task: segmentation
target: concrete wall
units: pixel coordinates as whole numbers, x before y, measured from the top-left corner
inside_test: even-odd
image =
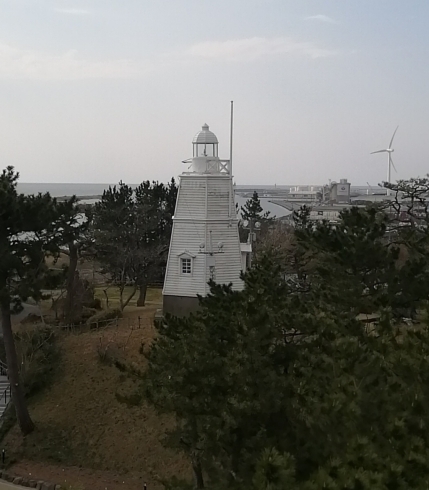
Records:
[[[339,218],[339,214],[342,209],[341,207],[340,209],[336,210],[314,210],[310,211],[310,220],[316,221],[327,220],[336,220]]]
[[[185,316],[199,309],[199,302],[197,297],[173,296],[167,295],[163,295],[163,314],[169,313],[169,314],[177,316]]]

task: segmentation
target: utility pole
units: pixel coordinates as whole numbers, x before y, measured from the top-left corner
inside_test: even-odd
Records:
[[[249,218],[248,220],[244,220],[242,223],[243,225],[243,229],[249,230],[247,241],[247,243],[251,245],[251,251],[249,254],[249,260],[248,267],[252,267],[251,266],[253,255],[253,244],[256,240],[256,231],[260,231],[261,224],[260,222],[255,220],[255,218]]]

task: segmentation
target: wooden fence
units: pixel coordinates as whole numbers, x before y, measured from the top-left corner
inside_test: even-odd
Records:
[[[117,318],[105,320],[101,320],[87,321],[86,323],[63,325],[56,325],[51,327],[67,333],[77,334],[94,330],[121,328],[132,330],[137,330],[153,326],[155,320],[151,318],[143,318],[139,316],[136,318]]]

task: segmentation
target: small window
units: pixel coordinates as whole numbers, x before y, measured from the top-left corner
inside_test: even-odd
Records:
[[[192,272],[192,263],[190,258],[182,258],[181,261],[181,270],[182,274],[191,274]]]
[[[318,215],[321,216],[323,216],[323,211],[318,211]]]

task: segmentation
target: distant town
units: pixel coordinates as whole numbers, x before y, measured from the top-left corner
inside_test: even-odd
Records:
[[[304,205],[311,206],[311,219],[318,220],[326,219],[330,221],[337,221],[340,211],[355,206],[364,206],[371,202],[380,202],[389,198],[387,189],[380,187],[366,186],[353,186],[345,178],[338,181],[329,181],[327,185],[263,186],[235,186],[235,195],[246,199],[252,196],[253,192],[257,192],[259,197],[267,200],[271,203],[286,209],[290,212],[296,211]],[[290,219],[290,213],[282,218],[286,220]]]
[[[311,219],[316,220],[326,219],[332,222],[338,219],[340,211],[355,206],[362,207],[371,202],[381,202],[390,198],[387,189],[379,186],[354,186],[346,179],[339,179],[339,181],[330,180],[328,184],[324,185],[242,185],[234,184],[235,198],[239,205],[246,200],[252,197],[253,193],[257,192],[263,208],[269,208],[279,219],[289,221],[293,211],[297,211],[304,205],[311,206]],[[78,195],[77,200],[84,205],[90,205],[101,199],[101,193],[92,195]],[[66,200],[71,196],[60,196],[58,200]],[[284,213],[272,210],[283,209]]]

